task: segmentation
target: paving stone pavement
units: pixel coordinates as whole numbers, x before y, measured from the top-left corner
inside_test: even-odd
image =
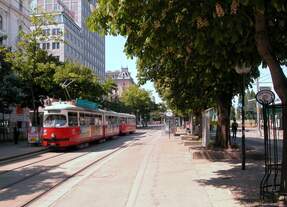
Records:
[[[27,141],[21,141],[17,144],[15,144],[11,142],[4,143],[0,143],[0,161],[3,160],[9,159],[16,156],[20,156],[25,154],[34,153],[39,151],[44,150],[44,147],[38,146],[32,146],[27,143]]]

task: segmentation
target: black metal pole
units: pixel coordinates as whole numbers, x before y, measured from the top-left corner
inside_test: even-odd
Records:
[[[245,97],[245,76],[243,73],[242,89],[242,147],[241,145],[242,151],[242,170],[245,170],[245,162],[246,158],[245,147],[245,108],[244,110],[245,104],[245,99],[244,101]]]
[[[170,117],[169,119],[169,140],[170,138]]]

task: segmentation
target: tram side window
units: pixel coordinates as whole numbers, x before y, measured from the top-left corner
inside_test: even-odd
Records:
[[[107,122],[108,126],[113,127],[114,127],[115,123],[115,119],[113,118],[116,118],[112,116],[108,116]]]
[[[93,114],[89,114],[89,125],[95,125],[95,115]]]
[[[120,121],[120,118],[119,117],[115,117],[116,123],[116,125],[119,125]]]
[[[69,126],[78,126],[78,116],[76,112],[68,112],[68,122]]]
[[[102,124],[102,116],[100,115],[96,115],[95,118],[95,125],[97,126],[101,126]]]
[[[128,118],[128,123],[131,124],[135,124],[135,119],[133,118]]]
[[[89,126],[90,124],[90,114],[85,114],[85,125]]]
[[[114,125],[114,117],[112,116],[110,116],[110,123],[113,128]]]
[[[125,117],[121,117],[120,119],[120,123],[123,124],[127,124],[127,118]]]
[[[99,120],[99,124],[100,126],[103,125],[103,119],[102,115],[100,115],[98,116]]]
[[[106,122],[107,120],[107,125],[110,127],[112,123],[111,122],[111,118],[113,117],[109,116],[108,115]]]
[[[84,113],[80,113],[80,126],[84,126],[85,124],[85,114]]]
[[[113,116],[112,119],[112,123],[114,126],[118,125],[118,117]]]

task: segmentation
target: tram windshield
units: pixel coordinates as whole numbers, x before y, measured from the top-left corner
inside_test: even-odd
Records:
[[[65,126],[67,122],[66,116],[65,115],[53,114],[49,114],[44,117],[44,127],[54,127]]]

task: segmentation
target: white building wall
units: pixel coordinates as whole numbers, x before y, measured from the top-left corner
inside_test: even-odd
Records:
[[[27,33],[30,29],[29,14],[30,13],[29,6],[29,1],[27,0],[0,0],[0,14],[2,17],[2,29],[1,26],[1,22],[0,25],[0,34],[1,36],[5,35],[7,38],[3,40],[2,44],[4,45],[13,47],[15,49],[18,39],[18,33],[20,28],[22,28]]]
[[[29,1],[27,0],[0,0],[0,37],[7,37],[0,41],[0,45],[8,47],[12,47],[12,49],[16,49],[16,46],[19,39],[18,33],[20,28],[25,32],[30,32]],[[23,128],[28,126],[29,120],[29,109],[23,109],[20,114],[16,112],[16,107],[9,108],[12,110],[11,114],[5,114],[4,119],[9,122],[9,127],[14,127],[18,122]],[[1,21],[1,16],[2,18],[2,24]]]

